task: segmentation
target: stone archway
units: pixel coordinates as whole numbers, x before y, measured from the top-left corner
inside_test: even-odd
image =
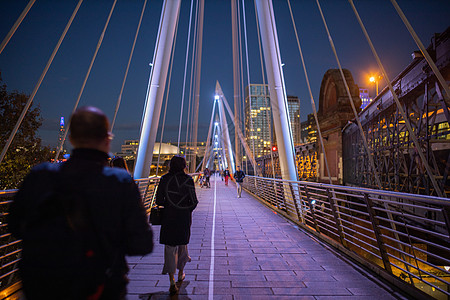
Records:
[[[329,69],[323,77],[320,90],[318,115],[320,127],[324,141],[324,145],[325,149],[331,176],[333,183],[342,184],[343,180],[342,147],[342,130],[347,123],[354,118],[354,114],[352,110],[343,80],[341,75],[339,69]],[[359,88],[354,82],[351,72],[345,69],[343,70],[353,101],[358,112],[360,111],[361,101],[359,94]],[[318,147],[319,168],[318,173],[319,181],[328,182],[329,178],[325,165],[325,160],[321,147]]]

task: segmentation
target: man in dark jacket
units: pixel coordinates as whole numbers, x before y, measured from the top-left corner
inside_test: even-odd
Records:
[[[235,182],[236,180],[238,198],[242,198],[241,197],[242,188],[241,185],[245,176],[244,172],[240,169],[240,166],[238,166],[236,167],[236,171],[234,174]]]
[[[122,169],[108,167],[108,155],[112,134],[108,132],[109,124],[107,117],[102,111],[94,107],[84,107],[77,110],[71,117],[69,138],[74,147],[73,154],[67,162],[60,164],[45,163],[35,167],[25,179],[11,206],[9,221],[9,229],[18,238],[23,240],[22,258],[19,266],[25,295],[28,300],[39,299],[125,299],[128,267],[124,255],[144,255],[150,253],[153,248],[152,231],[149,225],[138,189],[128,172]]]
[[[207,168],[206,167],[203,173],[203,174],[205,177],[205,183],[207,188],[210,188],[210,181],[211,171]]]

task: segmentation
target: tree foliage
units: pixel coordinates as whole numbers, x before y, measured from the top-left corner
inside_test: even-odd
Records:
[[[11,189],[17,188],[21,181],[31,168],[37,164],[50,159],[50,148],[42,146],[41,138],[37,134],[37,130],[42,124],[42,119],[39,106],[31,106],[26,115],[13,140],[3,160],[0,164],[0,190]],[[7,87],[3,82],[0,75],[0,151],[3,149],[20,116],[21,113],[27,102],[29,96],[16,91],[8,92]]]

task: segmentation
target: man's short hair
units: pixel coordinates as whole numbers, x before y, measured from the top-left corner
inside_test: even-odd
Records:
[[[86,106],[78,109],[72,114],[69,127],[71,139],[77,143],[86,143],[98,141],[108,137],[109,126],[109,122],[107,116],[99,109],[95,107],[90,106]]]

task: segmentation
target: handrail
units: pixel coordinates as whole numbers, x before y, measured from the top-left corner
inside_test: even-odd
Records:
[[[427,294],[435,298],[445,298],[450,297],[450,228],[450,199],[389,191],[302,181],[294,181],[252,176],[245,176],[243,187],[265,204],[325,241],[357,260],[391,282],[395,283],[412,294]]]
[[[410,287],[423,290],[433,297],[449,297],[450,270],[450,220],[450,199],[387,191],[303,181],[292,181],[252,176],[245,176],[243,187],[268,206],[284,215],[305,229],[348,254],[384,277],[390,276]],[[16,261],[20,258],[20,241],[15,240],[7,231],[6,218],[10,204],[17,190],[0,191],[0,232],[1,246],[0,276],[4,276],[0,290],[4,290],[18,282]],[[151,203],[155,196],[160,177],[150,177],[135,181],[142,196],[144,206],[149,213]],[[200,173],[189,174],[194,177]]]

